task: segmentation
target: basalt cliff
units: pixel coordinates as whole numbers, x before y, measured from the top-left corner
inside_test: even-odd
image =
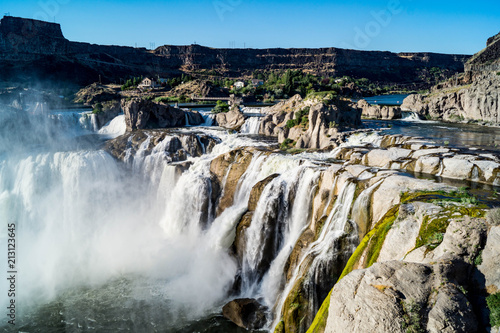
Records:
[[[116,82],[133,75],[157,75],[166,76],[174,74],[199,72],[215,70],[219,73],[230,76],[240,76],[258,70],[275,70],[298,69],[322,75],[364,77],[375,81],[401,83],[413,83],[421,81],[421,72],[432,67],[438,67],[451,73],[463,71],[463,65],[470,56],[427,53],[397,53],[373,51],[361,51],[333,48],[303,49],[217,49],[198,45],[178,46],[165,45],[152,50],[131,47],[99,45],[70,41],[64,38],[59,24],[15,17],[5,16],[0,22],[0,71],[2,80],[35,80],[68,81],[80,84],[88,84],[99,80]]]
[[[488,39],[486,48],[474,55],[465,65],[465,73],[457,76],[432,88],[430,93],[422,95],[418,94],[411,95],[406,98],[402,106],[402,110],[408,110],[416,112],[422,117],[430,119],[436,119],[454,122],[470,121],[486,124],[500,124],[500,33]]]

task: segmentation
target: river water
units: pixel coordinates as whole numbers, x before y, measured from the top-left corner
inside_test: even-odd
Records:
[[[255,244],[247,249],[242,273],[243,296],[259,296],[266,305],[272,306],[282,289],[281,278],[286,259],[305,225],[311,195],[317,185],[320,155],[304,153],[299,156],[257,154],[241,179],[233,205],[218,217],[208,217],[209,223],[201,223],[206,198],[211,196],[211,188],[208,179],[211,159],[238,147],[272,145],[269,141],[263,143],[251,135],[232,134],[209,127],[194,129],[218,138],[219,142],[210,153],[189,160],[194,164],[179,177],[161,153],[144,156],[139,150],[129,163],[118,162],[101,148],[106,140],[124,133],[124,116],[120,115],[97,132],[90,113],[60,112],[52,116],[26,117],[3,111],[0,138],[0,242],[5,249],[8,237],[5,221],[16,224],[17,232],[17,331],[36,332],[126,331],[135,332],[240,332],[244,331],[220,316],[220,309],[229,300],[227,295],[237,271],[235,260],[228,252],[232,230],[246,208],[251,188],[259,181],[276,172],[280,173],[263,192],[254,216],[276,213],[272,208],[284,204],[283,197],[297,197],[279,218],[282,226],[290,226],[282,235],[268,274],[256,277],[262,256],[262,236],[258,218],[249,230],[247,242]],[[496,149],[496,142],[500,142],[500,130],[461,125],[397,121],[391,122],[365,121],[366,127],[385,128],[382,133],[420,136],[450,145]],[[328,247],[346,226],[350,204],[340,206],[340,202],[326,222],[320,238],[328,241],[311,244],[311,251],[317,254],[310,267],[321,267],[331,254]],[[347,182],[340,196],[347,204],[353,200],[355,185]],[[6,309],[8,283],[3,278],[0,287],[0,306]],[[252,118],[244,130],[255,135],[259,124]],[[1,320],[0,329],[8,333],[13,329]],[[0,270],[7,272],[6,260],[1,259]],[[276,306],[284,306],[282,299]]]

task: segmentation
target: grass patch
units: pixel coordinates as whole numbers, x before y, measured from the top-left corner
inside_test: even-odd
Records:
[[[490,295],[486,298],[487,306],[490,311],[490,323],[491,327],[499,327],[500,325],[500,292]]]

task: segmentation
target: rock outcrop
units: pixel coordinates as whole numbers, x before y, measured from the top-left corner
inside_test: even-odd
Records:
[[[338,99],[334,100],[327,100],[320,98],[310,98],[302,99],[300,95],[296,95],[265,110],[266,115],[261,122],[259,133],[264,135],[273,136],[278,136],[278,142],[298,148],[312,148],[321,149],[338,145],[339,141],[338,133],[345,129],[356,127],[361,125],[360,110],[348,102]]]
[[[157,103],[139,98],[133,98],[130,100],[121,102],[125,117],[127,131],[132,131],[137,129],[154,128],[178,127],[186,125],[186,114],[183,110],[167,105]],[[197,118],[198,123],[191,123],[191,121],[197,120],[193,117],[190,118],[190,125],[199,125],[204,120],[200,117]]]
[[[325,332],[329,333],[340,332],[418,332],[422,331],[431,332],[458,332],[469,333],[476,332],[478,328],[478,322],[467,298],[463,291],[468,289],[467,279],[469,267],[459,261],[439,261],[432,265],[397,261],[390,261],[376,264],[368,269],[358,270],[353,272],[344,278],[334,287],[331,295],[327,326]]]
[[[170,130],[138,130],[131,133],[128,133],[106,142],[105,149],[114,157],[124,162],[132,164],[137,153],[142,157],[149,156],[153,159],[167,160],[173,162],[184,161],[189,157],[196,157],[210,152],[214,146],[219,142],[215,139],[205,134],[181,133]]]
[[[416,112],[423,117],[448,121],[452,122],[471,121],[487,124],[500,124],[500,37],[496,35],[488,40],[487,47],[473,56],[465,66],[466,71],[464,75],[450,80],[433,88],[430,94],[423,95],[415,94],[408,96],[401,107],[403,111],[407,110]]]
[[[370,105],[366,100],[362,99],[357,102],[357,108],[362,109],[362,118],[375,119],[381,119],[386,120],[401,119],[401,108],[399,107],[390,106]]]

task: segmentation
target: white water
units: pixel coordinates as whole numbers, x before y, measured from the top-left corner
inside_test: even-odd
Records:
[[[130,291],[123,293],[108,307],[114,308],[124,304],[166,302],[168,306],[162,308],[148,323],[155,327],[162,317],[169,325],[182,324],[220,311],[239,268],[228,250],[234,240],[236,224],[246,210],[251,189],[259,181],[275,173],[280,173],[264,190],[247,233],[247,250],[243,265],[243,294],[252,297],[262,297],[271,308],[284,286],[283,269],[294,245],[309,222],[309,210],[319,175],[319,168],[302,156],[256,153],[238,184],[233,204],[217,217],[213,216],[214,204],[211,199],[210,162],[217,156],[238,147],[263,144],[249,138],[221,131],[204,129],[204,133],[218,137],[221,141],[211,152],[198,158],[189,157],[191,168],[179,175],[164,149],[176,138],[168,135],[149,152],[149,146],[154,138],[148,137],[134,154],[126,151],[125,166],[101,150],[60,149],[57,141],[36,151],[26,150],[7,153],[0,162],[0,218],[17,224],[19,249],[17,270],[22,273],[18,286],[21,316],[29,304],[44,304],[81,287],[100,288],[111,282],[124,278],[133,282]],[[345,225],[351,198],[351,184],[339,196],[318,241],[311,245],[306,254],[314,256],[318,266],[329,258],[328,250]],[[277,214],[278,223],[268,232],[274,232],[271,247],[272,262],[260,276],[255,275],[262,258],[263,244],[268,241],[262,231],[266,215]],[[102,131],[114,135],[122,130],[123,120],[117,116]],[[75,134],[81,131],[80,123],[72,120],[57,128]],[[69,300],[62,311],[69,317],[73,301]],[[2,225],[0,242],[6,244],[6,227]],[[118,318],[105,316],[104,325],[114,323]],[[0,285],[0,293],[5,296],[7,285],[4,279]],[[141,315],[140,309],[128,304],[135,316]],[[92,301],[99,304],[104,296],[98,296]],[[0,269],[7,271],[5,261],[1,261]],[[299,276],[297,269],[291,282]],[[83,314],[75,313],[76,321]],[[2,299],[0,306],[8,304]]]
[[[261,118],[259,117],[249,117],[245,122],[241,128],[240,131],[241,133],[250,134],[259,134],[259,130],[261,122]]]
[[[346,181],[325,223],[317,240],[311,244],[305,252],[295,269],[292,277],[277,301],[274,320],[271,327],[272,332],[280,320],[280,315],[287,296],[299,278],[304,272],[305,267],[302,266],[306,258],[313,257],[313,260],[307,273],[310,276],[316,274],[319,266],[323,264],[327,264],[337,253],[332,252],[332,246],[337,239],[344,234],[345,229],[354,195],[356,188],[356,184]],[[318,307],[318,304],[311,304],[318,300],[310,299],[310,307]]]
[[[122,114],[117,116],[110,121],[106,124],[100,129],[98,131],[99,134],[103,134],[113,138],[121,135],[125,134],[126,130],[125,115]]]
[[[97,116],[90,111],[59,110],[61,111],[53,111],[49,113],[48,117],[53,120],[56,125],[60,127],[61,130],[66,131],[73,131],[76,129],[83,130],[91,132],[96,132],[98,128],[96,117]]]
[[[417,113],[410,111],[402,111],[402,121],[420,122],[424,122],[424,120],[421,120]]]

